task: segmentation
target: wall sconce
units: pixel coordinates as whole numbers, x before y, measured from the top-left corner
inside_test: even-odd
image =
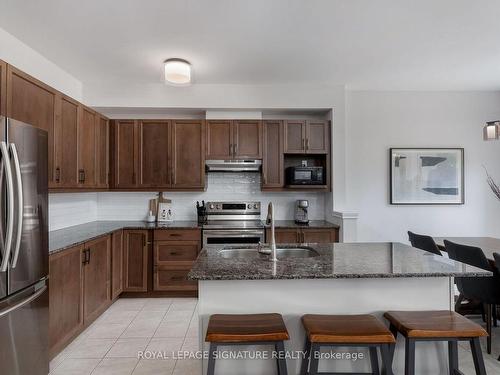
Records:
[[[495,140],[499,139],[499,135],[500,121],[489,121],[491,122],[487,122],[483,129],[483,136],[485,141],[494,140]]]

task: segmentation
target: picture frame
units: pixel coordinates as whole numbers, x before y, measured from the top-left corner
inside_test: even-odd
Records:
[[[464,164],[465,156],[464,148],[390,148],[390,205],[463,205],[465,201],[465,175]]]

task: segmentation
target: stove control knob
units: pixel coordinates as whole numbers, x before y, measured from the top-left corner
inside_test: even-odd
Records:
[[[258,204],[254,204],[253,207],[255,209],[259,208],[258,207]]]
[[[209,208],[212,209],[214,209],[215,206],[212,204],[210,204]]]
[[[219,204],[217,204],[216,207],[217,209],[221,209],[221,205]]]
[[[248,209],[251,209],[252,207],[252,205],[250,204],[248,204]]]

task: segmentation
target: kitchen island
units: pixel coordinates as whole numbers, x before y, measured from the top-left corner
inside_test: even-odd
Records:
[[[296,245],[279,245],[278,262],[271,262],[255,248],[241,249],[208,247],[202,250],[189,275],[191,279],[199,281],[199,303],[198,307],[201,348],[208,351],[208,344],[204,342],[209,316],[216,313],[243,314],[275,312],[282,314],[291,338],[284,344],[291,357],[287,361],[289,374],[298,374],[305,335],[299,319],[305,313],[328,314],[352,314],[371,313],[382,319],[383,312],[390,310],[453,310],[453,278],[460,276],[478,277],[491,276],[490,272],[457,262],[399,243],[338,243],[324,245],[310,244],[300,247]],[[417,344],[416,362],[418,374],[447,374],[447,349],[444,343],[430,343]],[[275,374],[275,365],[272,360],[238,360],[229,359],[217,361],[217,374]],[[320,371],[368,372],[370,368],[367,352],[347,347],[344,352],[363,352],[365,359],[320,361]],[[404,346],[400,336],[397,344],[393,367],[396,374],[404,372]],[[205,359],[203,366],[203,374],[207,364]],[[293,247],[297,250],[285,250]]]

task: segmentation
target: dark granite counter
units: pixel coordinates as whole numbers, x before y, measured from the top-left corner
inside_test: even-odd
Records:
[[[120,229],[196,229],[200,227],[196,221],[176,221],[165,223],[149,223],[142,221],[96,221],[49,232],[49,254],[66,249],[85,242],[111,233]]]
[[[399,243],[336,243],[334,244],[310,244],[306,245],[318,253],[316,257],[302,258],[284,257],[274,264],[268,260],[268,256],[259,254],[256,248],[249,251],[246,256],[229,258],[223,256],[221,251],[232,247],[207,247],[202,250],[189,275],[191,280],[251,280],[284,279],[379,278],[410,277],[488,276],[492,276],[491,272],[451,260],[445,257],[436,255]],[[280,245],[283,247],[300,245]]]
[[[275,220],[275,228],[312,228],[323,229],[321,228],[328,229],[338,229],[339,225],[334,224],[324,220],[312,220],[307,224],[298,224],[293,220]]]

